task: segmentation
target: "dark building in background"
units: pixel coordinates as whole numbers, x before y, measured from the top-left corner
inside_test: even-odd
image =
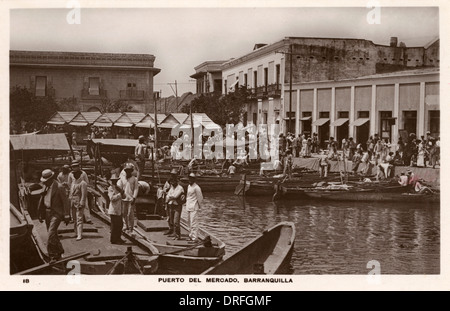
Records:
[[[57,99],[68,98],[75,98],[80,111],[94,111],[99,109],[102,98],[107,98],[112,101],[121,100],[131,106],[133,111],[147,113],[152,103],[153,95],[153,77],[161,71],[154,67],[155,56],[148,54],[87,53],[72,52],[24,51],[11,50],[10,55],[10,87],[19,86],[25,87],[32,91],[36,96],[52,96]]]

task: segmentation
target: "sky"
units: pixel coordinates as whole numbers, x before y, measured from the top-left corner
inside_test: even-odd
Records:
[[[274,43],[288,36],[307,37],[351,38],[370,40],[377,44],[389,45],[390,37],[398,37],[399,42],[405,42],[407,46],[422,46],[439,36],[439,9],[430,7],[381,8],[380,24],[368,24],[367,15],[371,10],[364,7],[356,8],[332,8],[328,7],[316,8],[244,8],[194,8],[80,9],[80,24],[70,24],[65,20],[70,9],[15,9],[10,11],[10,49],[17,50],[95,52],[114,53],[138,53],[151,54],[156,57],[154,66],[162,70],[154,79],[154,91],[161,90],[164,98],[175,94],[168,83],[178,82],[178,95],[190,91],[195,93],[195,81],[189,76],[195,73],[194,67],[207,60],[226,60],[244,55],[252,51],[255,43]]]

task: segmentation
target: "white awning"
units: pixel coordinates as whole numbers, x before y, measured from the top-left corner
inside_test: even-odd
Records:
[[[330,119],[328,118],[322,118],[315,120],[312,124],[312,126],[321,126],[328,122],[329,122]]]
[[[141,128],[153,128],[154,126],[154,124],[152,123],[140,123],[136,124],[136,127]]]
[[[114,123],[114,126],[128,128],[128,127],[132,127],[134,125],[130,123]]]
[[[83,127],[88,125],[88,123],[86,122],[70,122],[69,124],[73,126]]]
[[[47,124],[58,125],[63,125],[66,123],[62,121],[48,121]]]
[[[360,118],[356,120],[350,125],[353,126],[359,126],[363,125],[367,122],[371,120],[368,118]]]
[[[112,127],[112,123],[104,122],[96,122],[92,125],[94,126],[99,127]]]
[[[304,117],[300,118],[300,121],[308,121],[312,119],[312,117],[310,116],[306,117]]]
[[[330,125],[333,126],[338,127],[343,125],[344,124],[350,120],[347,118],[340,118],[336,120]]]

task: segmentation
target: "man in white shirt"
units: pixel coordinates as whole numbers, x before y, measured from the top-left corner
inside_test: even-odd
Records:
[[[182,203],[184,194],[184,190],[182,186],[178,184],[178,180],[177,177],[173,177],[171,181],[171,187],[167,194],[166,199],[169,215],[169,227],[168,236],[174,236],[174,240],[181,240],[181,231],[180,224],[182,209]]]
[[[145,165],[145,161],[148,156],[147,146],[144,142],[146,138],[142,135],[140,136],[139,137],[139,142],[136,146],[135,149],[135,156],[137,164],[138,170],[138,180],[140,180],[142,175],[144,172]]]
[[[124,193],[122,201],[123,213],[123,217],[125,225],[125,231],[133,232],[134,226],[134,222],[135,202],[138,195],[139,187],[138,181],[136,177],[132,175],[134,167],[131,163],[127,163],[124,169],[125,173],[125,177],[121,176],[117,184],[118,187],[123,190]]]
[[[89,182],[89,179],[87,173],[82,170],[81,169],[81,164],[79,160],[73,160],[71,164],[72,171],[69,175],[68,180],[69,189],[72,189],[72,183],[75,181],[75,177],[73,176],[73,172],[81,170],[81,174],[80,178],[85,181],[88,186]],[[84,217],[85,222],[89,224],[93,224],[92,223],[88,202],[87,195],[86,198],[86,202],[84,205],[83,211]],[[73,219],[75,220],[75,215],[72,215]],[[73,190],[70,190],[69,196],[71,196],[71,191]]]
[[[203,201],[203,197],[201,188],[195,183],[196,175],[192,173],[189,176],[189,184],[187,189],[186,204],[186,209],[188,216],[188,222],[190,230],[189,235],[190,240],[196,242],[198,238],[198,226],[197,213],[200,209]]]

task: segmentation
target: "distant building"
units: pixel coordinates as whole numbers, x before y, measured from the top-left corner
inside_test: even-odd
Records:
[[[53,96],[57,99],[68,98],[76,98],[80,111],[90,111],[99,110],[101,98],[108,98],[113,101],[118,100],[123,100],[136,112],[148,112],[153,98],[153,77],[161,71],[154,67],[155,56],[148,54],[87,53],[70,52],[24,51],[11,50],[10,55],[10,87],[19,86],[28,88],[37,96]]]
[[[196,79],[196,94],[207,94],[216,92],[217,93],[222,93],[222,78],[221,65],[226,61],[207,61],[194,68],[197,72],[189,77]]]
[[[371,41],[359,39],[304,38],[288,37],[271,45],[257,44],[252,52],[238,58],[225,62],[222,66],[223,94],[233,91],[236,87],[244,86],[251,89],[258,102],[248,105],[243,120],[257,124],[269,124],[280,123],[283,131],[298,134],[304,132],[311,134],[316,131],[323,142],[330,136],[344,137],[353,136],[360,142],[365,142],[368,136],[377,133],[396,142],[400,129],[421,136],[428,130],[438,135],[439,127],[439,39],[435,39],[424,47],[407,47],[393,36],[389,46],[375,44]],[[290,89],[291,67],[292,69],[292,93]]]

